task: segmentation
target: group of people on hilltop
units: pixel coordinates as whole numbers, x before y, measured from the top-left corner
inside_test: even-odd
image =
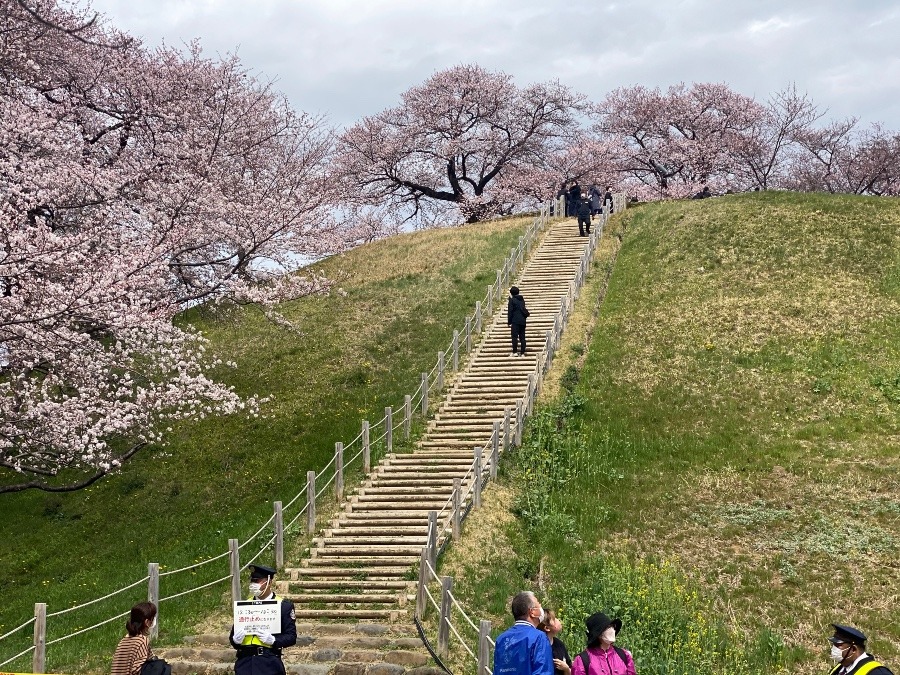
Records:
[[[630,651],[615,644],[623,626],[621,619],[610,617],[599,611],[585,619],[587,648],[573,659],[558,636],[562,629],[561,622],[552,611],[546,611],[532,592],[522,591],[513,598],[511,610],[515,623],[496,638],[493,675],[636,675],[635,661]],[[837,662],[828,675],[892,675],[890,670],[865,651],[867,636],[854,627],[833,623],[834,634],[829,638],[832,660]]]
[[[609,214],[613,212],[613,196],[611,190],[611,186],[607,186],[603,194],[596,184],[592,183],[587,193],[583,192],[577,181],[572,181],[571,184],[563,183],[556,197],[565,197],[565,217],[577,217],[580,236],[587,236],[590,232],[592,216],[599,214],[606,206]]]
[[[613,206],[612,186],[608,186],[602,192],[596,183],[592,183],[587,192],[584,192],[576,180],[569,183],[562,183],[557,197],[566,197],[566,216],[573,217],[577,215],[578,204],[583,200],[587,200],[591,215],[598,215],[605,205],[611,214]]]

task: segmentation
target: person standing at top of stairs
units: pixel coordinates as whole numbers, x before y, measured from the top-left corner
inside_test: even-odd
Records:
[[[508,324],[511,328],[512,356],[525,355],[526,345],[526,339],[525,335],[527,318],[530,314],[526,307],[524,299],[518,287],[514,286],[509,290],[510,296],[508,302]]]

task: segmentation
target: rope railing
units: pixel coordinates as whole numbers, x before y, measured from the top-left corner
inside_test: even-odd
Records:
[[[162,571],[158,563],[149,563],[155,572],[110,593],[69,608],[50,613],[46,613],[46,605],[37,602],[35,609],[42,608],[42,621],[32,618],[14,629],[0,636],[0,642],[31,625],[35,626],[35,642],[39,647],[32,646],[0,663],[4,666],[37,649],[34,672],[42,672],[46,647],[103,626],[128,614],[119,614],[50,641],[45,641],[46,620],[96,604],[145,583],[149,583],[151,599],[157,602],[169,601],[232,579],[234,592],[234,579],[244,567],[237,562],[238,553],[272,526],[277,517],[274,512],[251,536],[242,542],[231,540],[235,544],[229,550],[196,563],[175,569]],[[446,375],[446,361],[448,357],[456,358],[463,349],[468,355],[474,350],[477,333],[475,329],[479,318],[483,320],[499,314],[501,303],[492,301],[494,295],[501,296],[500,288],[496,282],[488,286],[488,291],[479,302],[479,310],[465,319],[466,332],[459,331],[457,336],[443,352],[445,372],[439,374]],[[162,598],[158,594],[158,580],[194,570],[230,556],[232,569],[230,574]],[[539,214],[505,259],[499,273],[499,282],[508,281],[519,267],[524,267],[524,257],[540,231],[549,221],[549,209],[542,206]],[[420,409],[423,399],[441,383],[446,387],[451,385],[445,378],[434,377],[441,367],[440,359],[427,374],[428,389],[424,389],[422,380],[409,399],[410,409],[407,414],[405,403],[396,409],[404,411],[389,429],[395,431],[408,425],[411,417]],[[318,500],[335,481],[338,472],[335,464],[338,458],[336,453],[316,475],[321,476],[331,472],[329,479],[314,492],[314,500]],[[308,520],[314,517],[314,506],[307,498],[302,507],[288,522],[284,529],[292,528],[305,513]],[[308,482],[283,506],[276,504],[282,515],[311,490]],[[388,435],[386,415],[368,429],[370,433],[383,426],[385,430],[369,445],[382,443]],[[284,545],[275,534],[251,560],[255,560],[273,545]],[[363,439],[363,430],[344,447],[345,452]],[[356,461],[366,449],[362,447],[341,469]],[[471,494],[476,481],[473,481],[465,497]],[[37,640],[38,625],[42,632],[41,639]],[[482,322],[480,334],[485,334],[486,330]],[[475,469],[473,463],[465,477]],[[494,309],[491,314],[486,313],[488,308]]]
[[[471,620],[468,616],[456,597],[452,593],[448,594],[451,601],[460,613],[464,619],[471,627],[474,631],[478,632],[478,627]]]
[[[308,506],[309,505],[305,505],[290,522],[285,526],[285,531],[292,527],[300,518],[302,516],[307,512]]]
[[[32,645],[19,653],[8,659],[0,664],[0,667],[4,666],[12,662],[21,657],[34,651],[35,647]]]
[[[275,515],[273,514],[256,532],[238,546],[239,550],[254,540],[274,521]]]
[[[476,658],[475,655],[466,643],[455,627],[449,619],[444,619],[448,627],[458,639],[461,645],[468,653],[468,654],[474,658]]]
[[[66,640],[94,629],[98,628],[125,617],[126,616],[130,615],[130,609],[122,613],[99,622],[93,625],[76,631],[46,642],[46,647]]]
[[[121,588],[106,595],[83,603],[69,608],[46,614],[47,618],[58,616],[89,606],[107,599],[148,581],[149,577],[145,575],[145,577],[125,587]]]
[[[173,570],[160,571],[159,577],[164,577],[198,568],[215,561],[228,557],[229,553],[227,550],[226,552],[200,562],[187,566]]]
[[[160,603],[193,593],[218,584],[231,579],[233,575],[229,574],[225,576],[197,587],[193,588],[158,599]]]
[[[476,457],[459,483],[461,487],[471,475],[468,488],[454,492],[438,513],[433,511],[429,517],[429,530],[428,543],[422,552],[415,613],[417,623],[424,619],[429,605],[439,612],[437,644],[437,654],[443,658],[449,651],[450,634],[455,636],[469,657],[474,658],[478,666],[477,675],[494,675],[489,665],[491,649],[497,645],[490,636],[491,624],[483,619],[478,627],[460,602],[451,592],[453,578],[447,577],[441,580],[441,602],[439,606],[428,586],[439,578],[434,567],[439,555],[450,541],[447,532],[452,530],[453,538],[458,537],[458,526],[478,504],[482,485],[490,480],[498,468],[492,464],[498,460],[501,452],[511,442],[518,446],[521,442],[521,428],[526,417],[530,416],[544,376],[561,342],[563,330],[581,288],[586,280],[590,266],[609,214],[604,209],[579,261],[577,273],[566,294],[560,297],[559,307],[553,314],[553,329],[547,331],[544,347],[538,355],[525,392],[516,404],[515,414],[501,419],[504,424],[504,443],[492,435],[491,441],[474,449],[482,458],[480,473]],[[462,617],[466,624],[478,633],[477,649],[473,649],[454,624],[452,618],[453,607]],[[507,259],[512,264],[530,250],[537,230],[530,227]],[[536,222],[549,220],[549,205],[546,210],[542,207],[540,217]],[[442,524],[438,526],[439,536],[432,536],[431,519]],[[501,280],[507,276],[507,264],[500,271]],[[442,520],[449,505],[451,512]],[[423,631],[422,639],[429,642]]]
[[[299,492],[288,502],[284,506],[285,510],[289,508],[299,499],[301,495],[305,494],[307,487],[305,483],[303,489]]]

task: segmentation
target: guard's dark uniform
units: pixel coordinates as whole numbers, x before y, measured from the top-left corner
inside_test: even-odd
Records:
[[[856,646],[862,654],[858,661],[852,664],[853,668],[849,670],[844,670],[844,666],[840,662],[831,670],[829,675],[893,675],[890,669],[880,663],[872,656],[865,652],[866,635],[854,627],[837,624],[832,624],[835,630],[834,636],[828,640],[834,645],[848,644]]]
[[[892,672],[886,667],[881,664],[871,655],[867,655],[858,662],[854,668],[846,673],[846,675],[892,675]],[[837,664],[829,675],[836,675],[842,668],[841,664]]]
[[[228,641],[237,651],[237,659],[235,665],[235,675],[285,675],[285,669],[281,657],[282,649],[296,644],[297,636],[293,603],[289,600],[273,595],[270,599],[281,600],[281,632],[273,634],[276,642],[272,645],[267,647],[256,635],[247,635],[241,644],[234,643],[234,627],[232,626]]]

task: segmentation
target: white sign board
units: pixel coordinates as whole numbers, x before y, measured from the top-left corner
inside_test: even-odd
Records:
[[[280,600],[258,600],[238,601],[234,602],[233,621],[235,628],[243,627],[245,633],[268,632],[274,634],[281,632],[280,617]]]

